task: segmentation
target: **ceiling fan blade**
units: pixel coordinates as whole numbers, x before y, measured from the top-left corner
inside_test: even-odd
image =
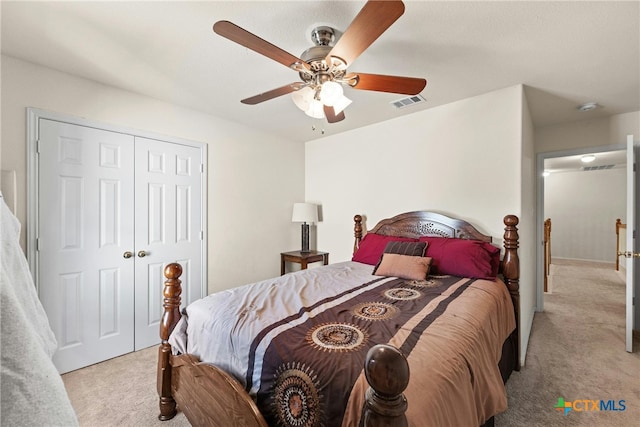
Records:
[[[407,77],[383,75],[362,73],[353,73],[358,76],[351,81],[355,81],[349,85],[355,89],[414,95],[420,93],[425,87],[427,82],[426,79],[420,78]]]
[[[404,13],[405,8],[402,1],[368,1],[343,34],[329,53],[326,58],[327,63],[330,63],[330,56],[339,57],[349,65],[353,63],[362,53]]]
[[[335,109],[331,106],[324,105],[324,113],[328,123],[335,123],[341,121],[345,119],[345,115],[343,111],[342,110],[339,114],[335,114]]]
[[[306,86],[306,84],[301,82],[295,82],[254,96],[252,97],[241,100],[241,103],[251,105],[255,105],[262,102],[290,93],[294,92]]]
[[[224,37],[256,52],[280,63],[290,68],[302,67],[309,71],[309,65],[295,56],[238,26],[228,21],[217,21],[213,26],[214,32]]]

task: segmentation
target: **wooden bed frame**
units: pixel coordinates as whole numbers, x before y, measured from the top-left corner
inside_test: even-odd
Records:
[[[253,399],[233,377],[214,365],[202,363],[191,354],[173,355],[168,339],[181,316],[180,312],[182,267],[175,262],[165,267],[164,310],[160,326],[161,342],[158,355],[158,373],[157,384],[159,396],[160,420],[169,420],[177,414],[177,404],[193,426],[251,426],[268,427]],[[365,375],[370,386],[366,396],[361,425],[368,427],[376,427],[385,425],[406,426],[407,422],[404,414],[407,404],[403,393],[409,382],[409,371],[406,359],[396,348],[389,345],[378,345],[371,348],[367,355],[365,363]],[[466,221],[427,211],[417,211],[402,214],[381,221],[369,231],[380,234],[406,237],[437,236],[492,242],[492,238],[481,233]],[[503,347],[503,359],[500,366],[505,382],[512,370],[520,370],[519,343],[520,320],[519,298],[518,217],[508,214],[504,219],[504,251],[500,272],[511,296],[515,311],[516,328]],[[361,216],[354,216],[355,253],[363,237]],[[390,378],[388,372],[394,372],[394,377]]]

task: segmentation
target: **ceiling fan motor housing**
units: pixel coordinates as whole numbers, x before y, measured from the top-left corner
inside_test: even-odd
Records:
[[[326,59],[333,48],[332,43],[335,38],[335,30],[327,26],[319,26],[312,30],[311,37],[316,45],[309,48],[303,52],[300,58],[310,66],[310,70],[304,70],[299,73],[302,80],[306,83],[314,85],[319,85],[327,81],[341,81],[346,71],[346,63],[339,58],[332,57],[331,63],[327,64]]]
[[[335,31],[333,28],[326,26],[320,26],[313,29],[311,33],[311,38],[314,43],[318,46],[327,46],[332,45],[335,38]]]

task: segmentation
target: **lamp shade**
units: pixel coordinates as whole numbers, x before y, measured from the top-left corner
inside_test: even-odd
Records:
[[[352,103],[352,100],[343,95],[340,98],[334,102],[333,106],[335,114],[339,114],[341,112],[348,106]]]
[[[342,85],[333,81],[328,81],[322,84],[320,92],[320,98],[323,104],[329,106],[333,106],[335,102],[339,100],[343,95],[343,90]]]
[[[308,109],[304,112],[309,116],[317,119],[321,119],[324,118],[324,106],[321,101],[319,101],[315,99],[313,99],[310,103]]]
[[[318,223],[318,212],[317,205],[309,203],[294,203],[292,219],[292,222]]]
[[[314,98],[314,92],[312,88],[308,86],[292,93],[292,98],[296,106],[303,111],[307,111],[309,109],[311,102]]]

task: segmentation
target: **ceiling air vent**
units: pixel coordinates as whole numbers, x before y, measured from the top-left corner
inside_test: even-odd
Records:
[[[425,98],[418,94],[419,95],[415,95],[408,97],[404,98],[391,102],[394,108],[398,109],[402,108],[419,103],[426,102]]]
[[[610,169],[614,168],[615,165],[613,164],[609,164],[611,165],[592,166],[583,166],[582,169],[584,171],[588,171],[603,170]]]

